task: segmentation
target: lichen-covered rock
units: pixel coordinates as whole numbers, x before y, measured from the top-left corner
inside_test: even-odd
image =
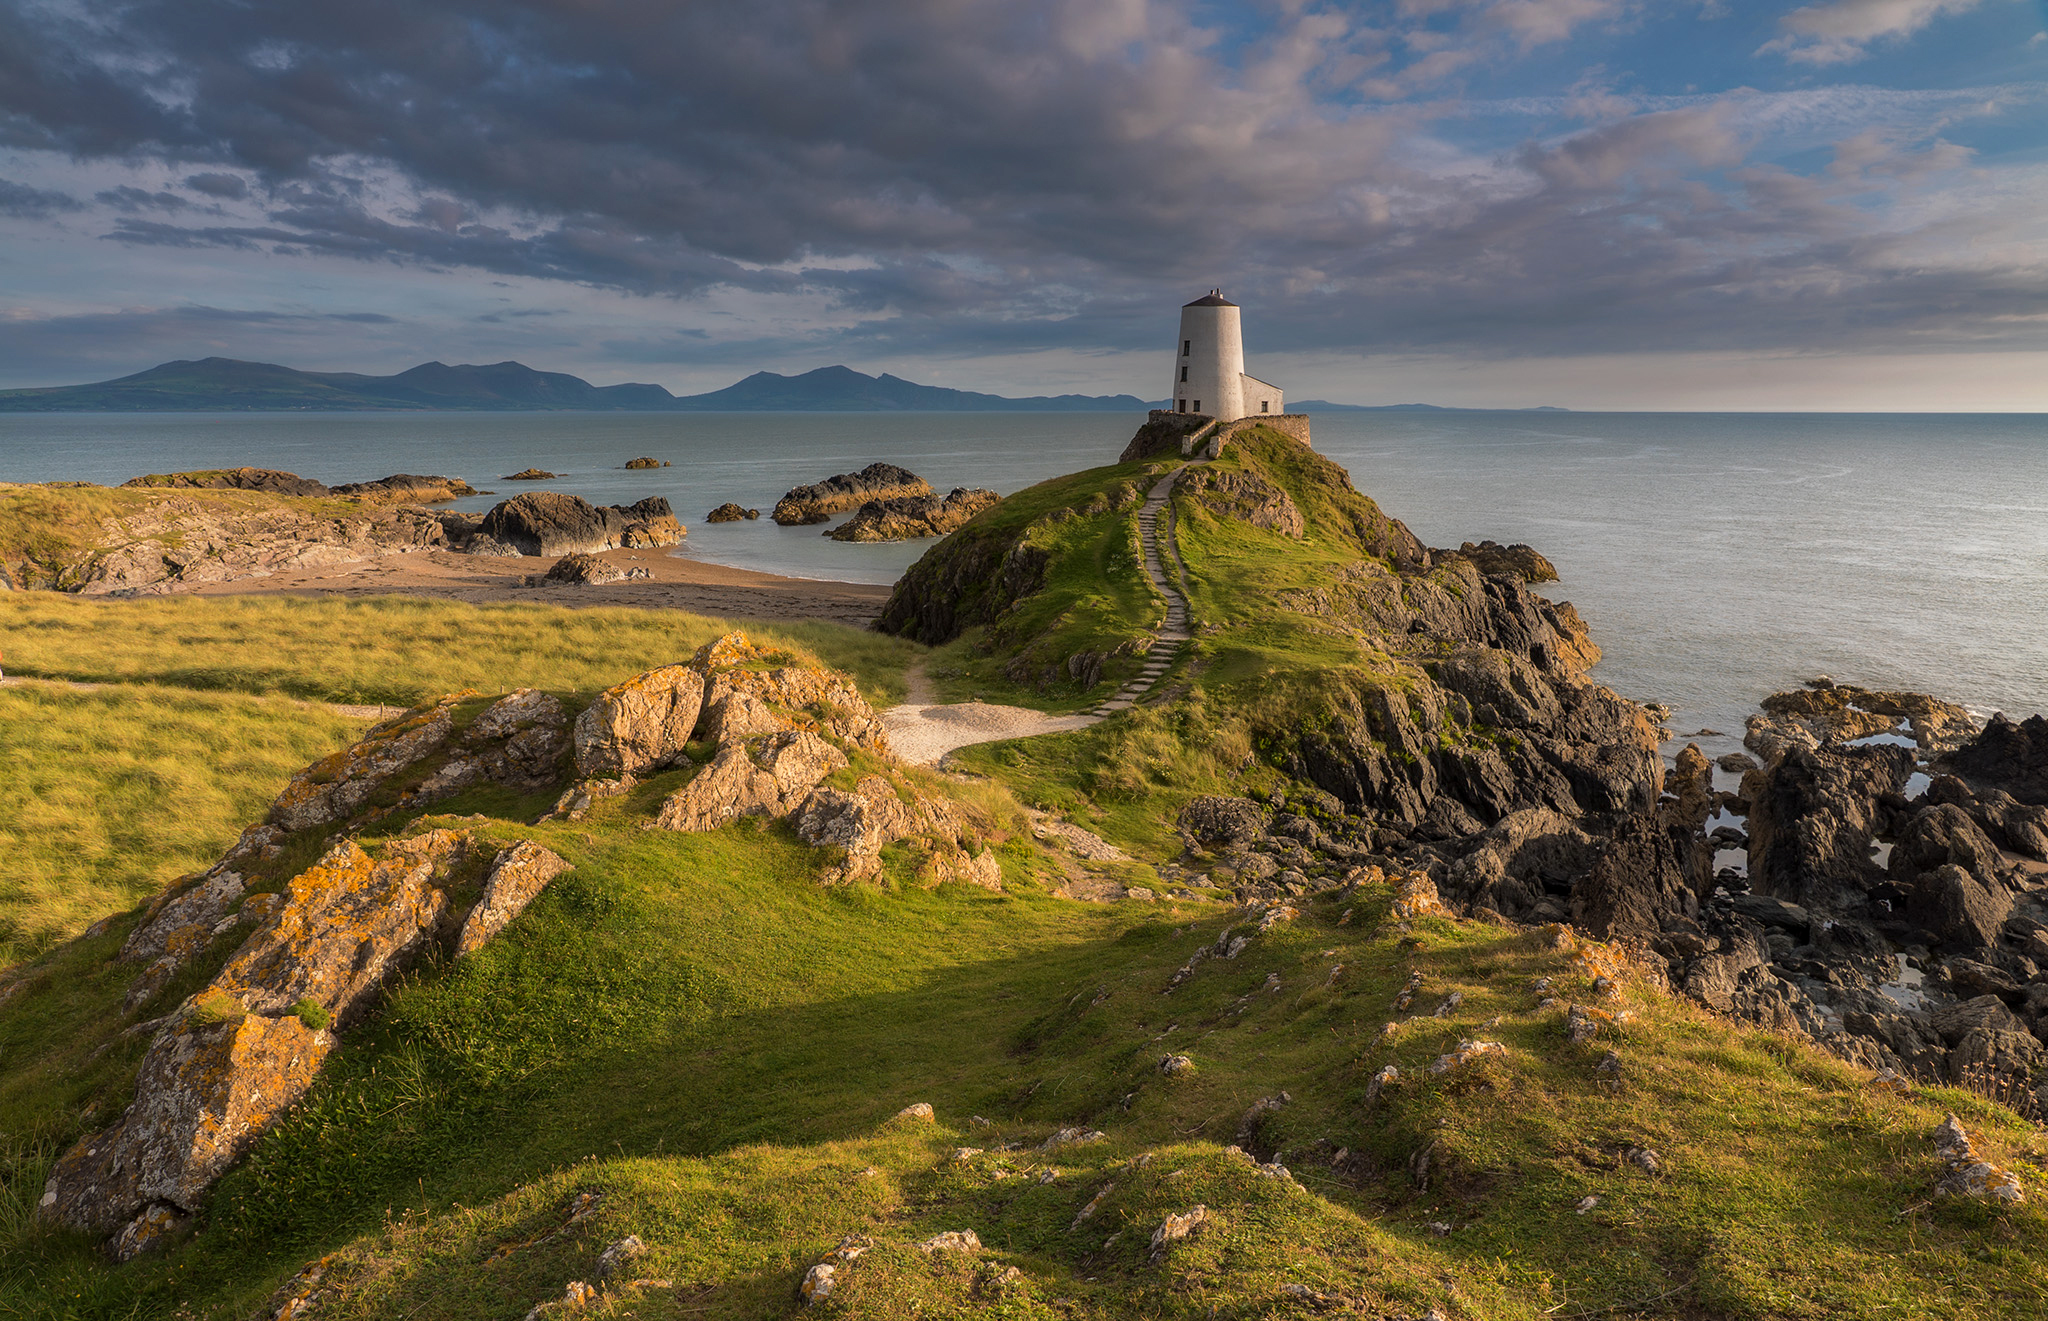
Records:
[[[1450,1073],[1490,1056],[1505,1056],[1506,1046],[1496,1041],[1462,1041],[1454,1051],[1441,1055],[1429,1065],[1428,1070],[1431,1075],[1442,1075]]]
[[[771,732],[796,729],[825,733],[864,750],[887,755],[887,740],[881,721],[847,675],[815,666],[786,664],[770,667],[772,657],[753,645],[743,633],[734,632],[703,646],[694,656],[689,666],[704,677],[702,715],[698,733],[721,745]]]
[[[270,1017],[254,1013],[217,1022],[190,1012],[154,1039],[138,1072],[135,1101],[116,1126],[81,1142],[57,1162],[46,1185],[39,1209],[48,1220],[81,1230],[107,1234],[160,1206],[188,1213],[205,1191],[309,1085],[334,1041],[328,1031],[308,1028],[295,1016]],[[144,1226],[126,1237],[129,1250],[140,1250],[153,1235]]]
[[[561,856],[527,839],[498,854],[487,874],[482,895],[468,915],[455,942],[454,954],[459,958],[481,948],[510,924],[553,879],[572,868]]]
[[[849,764],[843,753],[810,731],[787,730],[766,736],[753,746],[743,740],[724,744],[710,764],[665,800],[650,827],[681,832],[711,831],[745,815],[784,816],[798,807],[826,775]]]
[[[681,757],[702,712],[704,683],[702,671],[692,666],[676,664],[649,671],[604,691],[578,718],[573,729],[577,775],[585,779],[611,779],[626,775],[639,775],[671,765]]]
[[[1948,1166],[1947,1173],[1935,1184],[1934,1195],[1974,1198],[2009,1205],[2020,1205],[2025,1199],[2022,1185],[2015,1174],[1982,1159],[1956,1115],[1950,1112],[1934,1134],[1935,1152]]]
[[[375,858],[352,840],[344,840],[289,884],[285,906],[255,931],[210,985],[255,1014],[284,1014],[303,999],[317,1003],[341,1028],[370,1010],[385,980],[405,967],[430,944],[448,921],[448,896],[436,885],[437,871],[460,865],[473,841],[466,833],[438,830],[385,844]]]
[[[1003,887],[1000,865],[993,851],[985,849],[973,854],[953,844],[942,844],[934,848],[919,869],[920,880],[927,885],[934,886],[951,882],[968,884],[992,891],[1001,891]]]
[[[373,728],[363,740],[312,765],[294,776],[270,808],[269,820],[286,831],[296,831],[349,818],[362,808],[391,779],[419,764],[443,745],[453,731],[453,708],[460,699],[458,694],[415,709]]]
[[[175,963],[204,948],[231,908],[244,895],[244,878],[234,871],[216,868],[187,883],[182,882],[169,889],[151,905],[149,912],[124,943],[118,957],[125,962],[146,963],[169,955]]]
[[[881,848],[918,831],[918,814],[902,800],[887,779],[872,775],[863,777],[851,792],[821,787],[808,796],[792,821],[798,836],[804,843],[817,847],[837,847],[847,851],[842,875],[849,880],[869,875],[878,869]]]
[[[538,785],[555,778],[562,755],[571,746],[566,712],[561,702],[550,694],[529,688],[520,688],[493,704],[464,732],[463,746],[474,750],[486,778],[513,785]]]

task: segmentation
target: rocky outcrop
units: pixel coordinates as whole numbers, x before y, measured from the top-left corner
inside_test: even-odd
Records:
[[[2048,807],[2020,803],[2009,794],[1993,788],[1977,794],[1959,777],[1945,775],[1934,778],[1926,794],[1929,803],[1954,805],[1962,809],[2000,848],[2036,861],[2048,862]]]
[[[455,920],[449,894],[478,846],[469,834],[440,830],[388,842],[374,854],[345,839],[290,883],[282,899],[206,987],[172,1014],[156,1033],[138,1071],[134,1100],[115,1125],[78,1143],[54,1165],[38,1207],[43,1218],[74,1229],[114,1235],[110,1250],[123,1260],[161,1244],[184,1227],[206,1192],[312,1084],[339,1031],[371,1010],[386,983],[432,948],[450,946],[459,929],[467,937],[472,923]],[[566,863],[543,848],[525,842],[496,856],[475,923],[480,942],[501,929]]]
[[[879,718],[846,674],[802,664],[773,665],[777,657],[754,646],[742,633],[732,633],[700,649],[690,665],[705,677],[700,735],[718,744],[792,728],[828,734],[845,743],[879,755],[887,755],[886,736]]]
[[[756,519],[761,515],[758,509],[744,508],[735,503],[727,502],[710,511],[704,520],[708,523],[724,523]]]
[[[453,710],[460,696],[445,698],[430,706],[417,708],[372,729],[363,740],[316,763],[295,775],[272,805],[269,820],[286,831],[296,831],[335,822],[357,814],[384,785],[440,749],[453,732]]]
[[[534,492],[501,503],[484,515],[470,553],[518,554],[532,556],[558,556],[626,548],[653,548],[677,545],[685,534],[665,498],[650,497],[630,506],[596,507],[576,496],[555,492]]]
[[[344,484],[330,488],[333,495],[353,498],[369,504],[431,504],[475,496],[481,494],[462,479],[440,476],[397,474],[368,482]]]
[[[882,848],[901,840],[923,835],[929,856],[925,866],[932,881],[960,879],[991,888],[1000,888],[1000,872],[989,852],[969,853],[964,820],[958,809],[946,802],[925,797],[880,775],[864,776],[851,790],[820,788],[809,794],[791,820],[799,839],[812,846],[844,851],[840,862],[827,871],[827,880],[846,882],[870,876],[880,869]]]
[[[1492,540],[1477,543],[1463,542],[1457,550],[1431,549],[1432,560],[1439,563],[1455,557],[1469,561],[1481,574],[1491,576],[1499,575],[1517,578],[1526,583],[1535,584],[1558,581],[1559,576],[1553,564],[1530,546],[1520,543],[1504,546]]]
[[[816,483],[793,488],[778,501],[770,515],[776,523],[787,526],[813,524],[826,521],[833,515],[875,500],[928,496],[935,493],[927,481],[903,468],[888,463],[873,463],[856,473],[840,474]]]
[[[451,950],[456,958],[465,956],[483,947],[514,921],[553,879],[571,869],[565,859],[528,839],[497,855],[485,880],[482,895],[466,917]]]
[[[327,496],[331,490],[325,484],[287,472],[249,467],[140,476],[123,483],[124,488],[191,489],[231,489],[257,491],[288,496]]]
[[[1246,843],[1264,835],[1268,813],[1257,804],[1245,798],[1221,795],[1203,795],[1191,800],[1183,807],[1176,820],[1177,831],[1194,847],[1203,848],[1219,845]]]
[[[561,475],[552,472],[531,467],[505,476],[501,480],[516,481],[526,481],[549,480],[557,478]]]
[[[1959,747],[1942,762],[1942,766],[1981,790],[2001,791],[2020,804],[2038,807],[2048,806],[2048,718],[2037,713],[2018,723],[1998,712],[1973,740]]]
[[[1000,499],[992,490],[956,488],[942,499],[934,494],[866,501],[853,517],[827,534],[834,540],[854,542],[902,541],[947,535]]]
[[[809,731],[781,731],[752,739],[744,734],[725,740],[709,765],[664,801],[649,828],[688,832],[712,831],[743,816],[789,816],[828,774],[849,764],[844,753]]]
[[[1903,725],[1923,755],[1932,756],[1958,747],[1973,736],[1977,726],[1965,708],[1924,694],[1871,690],[1822,678],[1810,681],[1805,688],[1772,695],[1761,703],[1762,715],[1750,718],[1745,744],[1768,761],[1789,745],[1817,746],[1827,742],[1845,742],[1898,731]]]
[[[1288,493],[1255,472],[1199,465],[1186,473],[1176,490],[1213,514],[1297,539],[1305,535],[1306,522]]]
[[[1748,827],[1749,884],[1753,890],[1805,907],[1839,911],[1861,907],[1861,897],[1884,877],[1870,857],[1876,833],[1883,822],[1879,798],[1896,797],[1914,768],[1913,756],[1906,749],[1888,745],[1853,747],[1832,744],[1816,747],[1790,746],[1768,770],[1745,775],[1742,795],[1750,804]]]
[[[622,466],[629,470],[638,470],[651,469],[671,466],[670,461],[660,460],[650,457],[643,456],[628,461]]]
[[[579,778],[606,779],[642,775],[667,767],[683,757],[703,709],[704,671],[694,666],[677,664],[646,672],[602,692],[577,719],[574,730],[575,765]]]

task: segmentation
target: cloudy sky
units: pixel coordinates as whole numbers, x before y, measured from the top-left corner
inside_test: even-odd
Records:
[[[2048,409],[2048,4],[2040,0],[1822,0],[1805,6],[1722,0],[1406,0],[1364,4],[1070,0],[0,0],[0,386],[91,380],[207,354],[386,373],[423,360],[502,360],[695,392],[761,368],[793,372],[832,363],[996,392],[1163,392],[1179,304],[1217,285],[1244,306],[1250,365],[1300,398],[1587,407]]]

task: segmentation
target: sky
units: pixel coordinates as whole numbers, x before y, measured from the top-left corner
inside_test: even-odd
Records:
[[[1508,407],[2048,411],[2048,0],[1825,0],[1803,5],[1714,0],[1410,0],[1357,4],[1084,0],[0,0],[0,387],[81,382],[216,353],[319,370],[398,371],[422,361],[517,361],[606,383],[651,380],[682,394],[718,388],[751,372],[835,365],[993,393],[1166,393],[1179,305],[1217,286],[1243,307],[1248,368],[1299,399]]]

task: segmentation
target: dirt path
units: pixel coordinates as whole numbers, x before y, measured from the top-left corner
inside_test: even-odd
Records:
[[[1185,573],[1173,536],[1170,496],[1175,485],[1189,471],[1206,460],[1198,460],[1166,476],[1152,489],[1139,515],[1144,553],[1142,565],[1148,579],[1168,600],[1168,611],[1157,642],[1150,648],[1140,674],[1096,710],[1099,717],[1129,708],[1145,696],[1170,668],[1187,642],[1192,639],[1188,606],[1184,595]],[[1162,514],[1167,522],[1163,536],[1159,527]]]
[[[974,702],[946,704],[934,701],[935,694],[920,657],[906,671],[907,701],[880,713],[892,752],[901,759],[916,765],[934,766],[955,749],[976,744],[1081,729],[1098,722],[1100,716],[1088,715],[1053,716],[1023,707]]]

